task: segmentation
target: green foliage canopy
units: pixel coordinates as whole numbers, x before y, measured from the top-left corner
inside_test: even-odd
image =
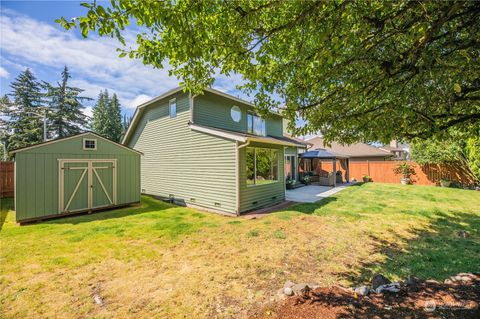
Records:
[[[142,59],[144,63],[162,68],[168,63],[171,74],[183,79],[186,89],[196,93],[213,83],[216,74],[229,75],[235,73],[242,75],[246,83],[240,88],[254,96],[260,112],[266,116],[267,110],[277,106],[278,98],[286,103],[283,112],[291,121],[302,117],[307,123],[295,132],[301,134],[320,131],[328,141],[333,139],[349,143],[361,140],[386,142],[392,139],[426,138],[441,135],[446,129],[453,127],[470,135],[479,127],[480,117],[480,1],[435,1],[431,0],[409,1],[312,1],[290,0],[201,1],[191,0],[164,1],[123,0],[113,1],[107,7],[95,2],[81,4],[89,10],[84,16],[71,20],[63,18],[56,20],[67,29],[78,26],[86,38],[92,30],[102,36],[116,37],[125,46],[124,30],[133,21],[141,28],[136,39],[136,48],[122,48],[120,56]]]
[[[113,94],[111,99],[107,90],[100,92],[97,102],[93,109],[93,114],[92,127],[93,131],[101,135],[114,141],[119,142],[122,135],[122,118],[120,106],[117,96]]]
[[[68,82],[71,77],[68,69],[65,65],[61,75],[61,82],[55,86],[44,81],[44,86],[47,90],[45,95],[48,100],[49,107],[53,112],[48,116],[51,121],[50,129],[54,132],[55,136],[60,138],[80,133],[87,124],[87,116],[83,113],[84,105],[81,103],[92,99],[79,95],[85,90],[75,87],[68,86]]]
[[[45,112],[43,108],[44,100],[44,96],[41,90],[41,84],[30,70],[28,69],[20,73],[17,77],[10,85],[12,93],[8,94],[12,97],[12,101],[7,100],[3,101],[9,119],[8,128],[8,144],[9,149],[15,149],[31,145],[42,141],[42,137],[43,133],[42,129],[40,113]]]
[[[416,139],[410,144],[411,148],[412,159],[421,164],[453,164],[461,167],[472,176],[477,183],[480,183],[480,137],[473,138],[466,137],[465,134],[453,131],[449,137],[442,139],[431,138],[427,140]]]

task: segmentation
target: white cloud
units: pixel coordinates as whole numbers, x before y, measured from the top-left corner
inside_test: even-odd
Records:
[[[6,70],[1,66],[0,67],[0,77],[7,78],[9,76],[9,72]]]
[[[135,108],[140,105],[152,99],[153,99],[153,97],[148,95],[142,94],[133,99],[133,100],[128,101],[126,107],[131,108]]]
[[[2,15],[0,20],[1,38],[1,48],[3,52],[8,54],[25,65],[39,65],[58,68],[67,65],[73,75],[72,85],[76,85],[86,90],[83,94],[89,97],[96,98],[101,89],[106,89],[117,94],[122,105],[127,108],[133,107],[132,102],[142,96],[156,96],[178,85],[178,80],[168,76],[168,69],[156,69],[144,65],[139,61],[126,58],[119,58],[116,49],[120,44],[111,38],[103,38],[93,35],[87,39],[79,39],[73,33],[58,29],[51,25],[14,12],[10,10],[2,10]],[[131,39],[135,34],[128,32],[126,37]]]
[[[100,90],[108,89],[111,93],[115,92],[119,98],[121,105],[130,112],[133,108],[149,99],[177,86],[179,81],[175,78],[168,76],[168,62],[165,69],[156,69],[145,65],[140,61],[127,58],[119,58],[116,49],[121,45],[115,40],[107,37],[101,38],[93,34],[87,39],[80,39],[73,33],[43,22],[7,9],[2,9],[0,19],[0,43],[2,54],[6,53],[10,59],[8,63],[31,67],[40,66],[50,68],[55,68],[55,72],[64,65],[68,66],[73,76],[71,84],[85,89],[84,95],[96,99]],[[240,75],[227,76],[219,75],[213,87],[242,98],[248,98],[234,88],[242,82]],[[132,31],[126,31],[125,36],[127,43],[134,44],[136,34]],[[4,72],[8,72],[3,67],[0,71],[0,76],[4,76]]]
[[[83,109],[83,113],[89,117],[91,118],[93,115],[93,108],[91,107],[86,107]]]

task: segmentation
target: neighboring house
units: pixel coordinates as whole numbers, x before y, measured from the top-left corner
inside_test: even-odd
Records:
[[[398,160],[403,160],[410,159],[410,149],[408,144],[401,143],[397,143],[399,142],[395,140],[392,140],[388,146],[380,146],[379,149],[390,152],[393,155],[393,159]]]
[[[285,200],[285,156],[296,155],[300,149],[305,149],[307,144],[283,135],[282,116],[272,113],[266,120],[256,115],[252,104],[232,96],[213,89],[205,89],[203,95],[194,96],[183,92],[182,88],[176,88],[138,107],[123,140],[124,144],[144,153],[141,160],[141,189],[142,193],[170,199],[177,203],[232,214],[237,214]],[[292,171],[299,170],[295,166]]]
[[[317,149],[319,148],[324,149],[335,154],[344,156],[349,158],[350,162],[357,161],[364,161],[368,160],[372,161],[387,160],[391,159],[392,155],[389,151],[383,150],[365,143],[356,143],[348,145],[344,145],[333,141],[330,145],[326,145],[322,137],[316,136],[305,141],[312,145],[309,149]]]

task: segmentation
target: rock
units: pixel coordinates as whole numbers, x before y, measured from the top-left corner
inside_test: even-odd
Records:
[[[316,289],[320,287],[321,286],[313,283],[308,283],[307,286],[312,290]]]
[[[407,287],[408,291],[415,292],[419,291],[418,285],[420,280],[417,277],[409,275],[407,278],[404,282],[405,286]]]
[[[94,297],[94,301],[97,305],[102,306],[103,306],[103,301],[101,297],[97,294],[94,294],[93,299]]]
[[[291,287],[287,287],[283,289],[283,293],[288,296],[290,296],[294,295],[294,292],[292,288]]]
[[[274,296],[274,299],[280,301],[285,300],[287,297],[284,292],[284,288],[282,288],[278,290],[276,296]]]
[[[367,286],[362,286],[355,288],[354,291],[356,293],[359,295],[366,296],[369,294],[370,290],[371,289]]]
[[[378,287],[375,290],[376,293],[389,292],[396,293],[400,291],[400,283],[396,282],[394,282],[394,283],[382,285]]]
[[[456,275],[449,278],[454,282],[469,282],[474,280],[475,279],[475,275],[468,273],[460,273]]]
[[[309,292],[307,291],[310,291],[310,287],[307,284],[303,283],[300,283],[293,285],[291,288],[293,291],[295,295],[303,295]]]
[[[459,237],[464,238],[468,238],[470,235],[467,231],[461,230],[462,231],[458,231],[457,234]]]
[[[283,287],[286,288],[290,288],[295,285],[295,283],[291,281],[286,281]]]
[[[390,284],[391,282],[389,279],[384,276],[380,274],[375,274],[372,279],[372,289],[375,290],[380,286]]]

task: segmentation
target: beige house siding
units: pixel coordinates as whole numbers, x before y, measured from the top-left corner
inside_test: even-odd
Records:
[[[211,209],[232,213],[236,213],[236,184],[235,180],[236,154],[236,145],[234,141],[229,140],[194,131],[187,126],[190,120],[189,95],[181,92],[149,105],[144,111],[127,145],[144,153],[141,164],[141,184],[142,192],[147,194],[164,197],[173,197],[177,202],[200,206]],[[174,97],[177,99],[177,116],[171,119],[168,113],[168,101]]]
[[[247,114],[248,110],[254,110],[251,106],[208,92],[207,91],[204,95],[196,96],[194,102],[193,122],[197,124],[246,133],[247,131]],[[283,136],[282,118],[276,114],[272,114],[267,118],[265,119],[266,133],[271,136]],[[241,109],[241,118],[239,122],[233,121],[230,114],[231,108],[235,105]]]
[[[278,158],[279,162],[278,169],[278,181],[273,183],[262,185],[247,185],[245,158],[246,154],[246,148],[241,148],[239,152],[239,159],[240,163],[239,172],[240,180],[239,184],[240,188],[240,212],[243,212],[285,200],[284,162],[284,146],[252,143],[248,146],[257,147],[274,148],[279,150]]]

